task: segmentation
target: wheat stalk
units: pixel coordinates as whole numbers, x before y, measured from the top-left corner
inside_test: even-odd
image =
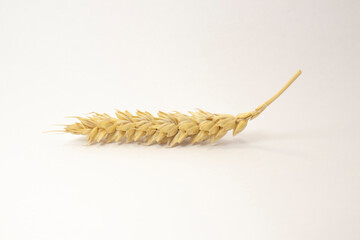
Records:
[[[235,116],[228,114],[214,114],[199,109],[197,112],[189,112],[191,115],[183,114],[178,112],[166,113],[159,111],[157,116],[154,116],[148,112],[137,111],[134,115],[127,111],[123,112],[118,110],[116,112],[116,117],[112,117],[107,114],[102,114],[94,113],[88,117],[75,117],[80,121],[73,124],[65,126],[64,131],[75,134],[87,135],[87,139],[89,143],[105,141],[105,143],[118,142],[125,138],[127,142],[144,141],[150,144],[156,142],[160,144],[167,143],[172,147],[176,144],[183,142],[185,138],[190,138],[192,144],[204,141],[209,140],[213,143],[223,137],[229,130],[233,130],[234,136],[241,132],[247,125],[248,121],[254,119],[262,112],[290,86],[301,73],[300,69],[284,86],[284,87],[271,98],[259,106],[253,111],[245,113],[241,113]]]

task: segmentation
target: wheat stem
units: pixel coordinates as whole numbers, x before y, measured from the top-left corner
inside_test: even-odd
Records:
[[[262,112],[272,103],[288,88],[299,76],[302,72],[301,70],[298,70],[295,74],[280,90],[273,96],[264,103],[258,106],[251,114],[250,118],[253,119],[255,118]]]

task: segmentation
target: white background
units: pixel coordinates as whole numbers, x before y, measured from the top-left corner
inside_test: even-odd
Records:
[[[31,239],[158,239],[227,239],[360,239],[360,203],[359,104],[360,4],[358,0],[313,0],[237,1],[233,0],[127,1],[53,1],[0,0],[0,240]],[[135,144],[117,144],[85,146],[85,137],[66,134],[44,134],[45,130],[62,129],[52,124],[73,123],[64,116],[82,115],[92,111],[114,113],[115,108],[134,112],[138,109],[153,112],[178,110],[183,112],[200,108],[210,112],[235,114],[252,110],[274,94],[300,68],[304,73],[285,93],[257,119],[250,122],[244,132],[235,137],[230,134],[215,144],[177,146],[173,148]]]

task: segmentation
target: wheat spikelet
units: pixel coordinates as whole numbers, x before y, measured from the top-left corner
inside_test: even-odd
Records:
[[[143,141],[149,144],[156,143],[162,144],[167,143],[172,147],[176,144],[183,142],[186,138],[190,138],[192,144],[204,141],[209,140],[213,143],[223,137],[229,130],[233,130],[234,136],[244,130],[249,120],[256,118],[260,113],[286,90],[296,79],[301,73],[300,69],[285,85],[280,91],[267,101],[253,111],[239,114],[235,116],[228,114],[214,114],[199,109],[197,112],[189,112],[190,114],[183,114],[178,112],[166,113],[159,111],[156,117],[148,112],[137,111],[135,115],[127,111],[123,112],[116,110],[116,118],[106,114],[93,113],[90,117],[75,117],[80,121],[70,125],[66,125],[64,131],[75,134],[87,135],[87,139],[89,143],[98,142],[103,142],[107,143],[114,142],[118,142],[123,139],[127,142]]]

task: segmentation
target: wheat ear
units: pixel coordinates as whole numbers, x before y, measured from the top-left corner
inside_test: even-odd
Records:
[[[248,121],[254,119],[282,94],[297,78],[301,73],[300,69],[284,86],[283,88],[267,101],[259,106],[253,111],[245,113],[241,113],[235,116],[228,114],[214,114],[199,109],[197,112],[189,112],[191,115],[183,114],[178,112],[166,113],[159,111],[156,117],[148,112],[137,111],[134,115],[127,111],[123,112],[116,109],[116,117],[112,117],[107,114],[92,113],[90,117],[75,117],[80,121],[73,124],[65,126],[64,131],[75,134],[87,135],[87,139],[89,143],[98,142],[103,142],[107,143],[114,142],[118,142],[124,139],[128,142],[143,141],[151,144],[155,142],[161,144],[166,143],[171,146],[183,142],[185,138],[190,138],[192,144],[208,140],[214,142],[223,137],[232,128],[234,136],[242,131],[247,125]]]

